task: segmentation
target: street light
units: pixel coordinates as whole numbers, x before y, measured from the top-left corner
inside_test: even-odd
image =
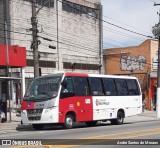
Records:
[[[158,37],[158,61],[157,76],[157,89],[156,104],[156,112],[157,118],[160,118],[160,21],[159,19],[159,23],[155,25],[152,29],[152,33],[154,34],[157,39]],[[160,18],[160,13],[159,16]]]

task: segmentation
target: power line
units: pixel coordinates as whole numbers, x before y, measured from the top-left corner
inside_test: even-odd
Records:
[[[81,38],[85,38],[83,37],[78,37]],[[69,34],[68,32],[67,34]],[[72,35],[73,35],[73,34],[72,33]]]
[[[72,47],[77,47],[84,50],[86,50],[91,52],[98,53],[98,52],[94,52],[98,50],[93,51],[93,49],[92,48],[87,48],[87,47],[79,46],[79,44],[74,44],[73,42],[72,44],[64,43],[64,42],[60,42],[60,41],[58,43],[64,44],[64,45],[72,46]],[[57,40],[50,39],[51,41],[54,41],[57,42]],[[41,36],[37,36],[41,38],[45,38]],[[61,40],[64,41],[64,40]],[[91,49],[91,50],[88,49]],[[52,36],[53,37],[53,36]],[[56,38],[56,37],[55,38]],[[77,46],[76,45],[77,45]],[[82,47],[82,48],[81,47]]]
[[[7,38],[7,39],[14,40],[22,41],[26,42],[30,42],[32,40],[25,40],[19,39],[13,38],[15,39],[11,38]],[[1,38],[6,39],[5,37],[1,36],[0,37]]]
[[[81,37],[74,34],[72,34],[59,29],[59,31],[66,33],[66,34],[70,34],[71,35],[79,38],[84,38],[84,36],[81,36]],[[44,26],[48,28],[55,28],[56,29],[55,27],[51,27],[51,26]],[[108,31],[108,30],[106,30],[105,28],[108,28],[108,27],[103,27],[105,31],[105,30]],[[129,35],[128,36],[126,35],[125,36],[132,38],[132,37]],[[66,17],[70,19],[74,19],[70,17]],[[119,31],[113,32],[117,34],[117,32],[119,32]],[[139,40],[138,38],[133,38],[133,39],[136,39]],[[63,17],[62,15],[59,15]],[[92,25],[88,23],[89,25]],[[110,30],[109,30],[110,31],[111,29],[109,28]],[[85,20],[86,21],[86,20]],[[112,29],[113,30],[113,29]]]
[[[132,33],[142,36],[149,38],[153,38],[153,37],[146,35],[145,35],[141,33],[136,32],[125,28],[114,24],[107,21],[101,19],[95,16],[93,16],[83,11],[73,7],[67,4],[62,1],[59,0],[57,0],[63,4],[68,6],[74,9],[87,15],[94,18],[99,19],[99,20],[104,22],[115,27],[119,28]]]
[[[127,26],[134,28],[140,31],[142,31],[148,34],[150,32],[147,32],[138,28],[137,28],[134,26],[129,25],[120,21],[114,19],[106,16],[104,14],[103,17],[107,18],[120,23]]]
[[[62,10],[61,12],[63,13]],[[69,17],[68,16],[68,18],[69,18]]]
[[[87,48],[88,49],[92,49],[92,50],[98,47],[96,46],[89,46],[93,48],[91,48],[84,46],[83,46],[80,44],[72,43],[79,46],[77,47],[81,46],[79,47],[84,47],[86,49]],[[57,39],[56,36],[52,35],[54,34],[50,34],[48,33],[44,32],[42,33],[51,37],[55,37],[53,38]],[[69,38],[59,38],[63,41],[67,41],[68,42],[72,40],[67,40]],[[95,51],[97,51],[96,49]],[[82,38],[83,40],[83,37]],[[73,42],[74,41],[72,41],[72,42]]]
[[[30,35],[32,34],[23,33],[15,31],[9,30],[0,29],[2,31],[6,31],[15,33],[19,34]]]

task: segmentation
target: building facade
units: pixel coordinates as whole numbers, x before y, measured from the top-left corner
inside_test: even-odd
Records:
[[[39,43],[38,49],[39,51],[39,61],[42,74],[47,74],[52,73],[55,71],[69,71],[73,70],[78,71],[83,71],[89,73],[99,73],[100,58],[99,57],[101,43],[100,40],[100,26],[99,19],[100,0],[69,0],[71,1],[64,0],[60,1],[52,0],[37,0],[36,8],[37,14],[38,37]],[[33,77],[33,51],[31,47],[32,43],[32,34],[31,30],[32,26],[31,23],[32,11],[31,0],[1,0],[0,6],[2,11],[1,16],[3,18],[0,23],[1,25],[1,37],[2,35],[1,43],[5,43],[4,36],[5,34],[3,30],[5,30],[4,25],[4,21],[6,20],[9,32],[9,41],[11,45],[17,45],[22,46],[27,48],[27,60],[26,77]],[[57,49],[50,49],[49,45],[55,46]],[[49,40],[43,40],[47,38]]]
[[[157,76],[157,62],[158,54],[157,56],[158,45],[158,41],[156,40],[147,40],[138,46],[135,46],[122,48],[118,48],[106,49],[104,52],[104,57],[106,66],[105,67],[106,74],[123,75],[129,75],[136,76],[139,80],[144,98],[146,103],[146,108],[150,110],[152,110],[155,102],[156,96]]]
[[[101,0],[36,0],[36,10],[38,42],[39,64],[41,76],[42,75],[50,74],[59,71],[72,71],[90,73],[100,73],[102,53],[101,30],[102,32],[100,19],[101,9]],[[31,21],[32,15],[32,0],[0,0],[0,44],[6,44],[6,40],[9,45],[26,47],[26,53],[27,65],[25,69],[26,87],[29,82],[34,76],[34,64],[32,42],[32,25]],[[20,75],[20,70],[17,68],[13,68],[8,71],[16,76]],[[52,46],[56,47],[56,49],[49,48]],[[5,72],[2,73],[5,75]]]

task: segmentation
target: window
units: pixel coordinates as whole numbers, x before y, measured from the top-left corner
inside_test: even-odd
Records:
[[[127,79],[128,93],[130,95],[139,95],[140,93],[140,91],[138,87],[137,81],[133,79],[129,79],[128,81]]]
[[[99,78],[94,78],[93,77],[89,78],[89,79],[91,90],[91,94],[95,96],[100,95],[104,95],[102,87],[101,79]]]
[[[77,14],[81,14],[81,10],[82,12],[81,7],[82,9],[81,5],[75,4],[76,9],[75,13]]]
[[[72,11],[73,7],[73,3],[68,1],[63,0],[62,6],[62,10],[69,12],[72,12],[73,10]]]
[[[113,78],[103,78],[103,82],[105,91],[105,95],[110,96],[116,96],[117,94],[117,92],[114,80]]]
[[[87,78],[83,77],[74,77],[74,82],[75,92],[76,96],[86,96],[90,94],[90,92]]]
[[[115,79],[116,86],[118,94],[119,95],[125,95],[123,96],[128,95],[128,91],[127,84],[125,79]]]
[[[83,6],[82,7],[82,14],[87,14],[87,7]]]
[[[63,0],[62,3],[62,10],[70,13],[78,14],[82,15],[80,14],[89,14],[93,16],[94,17],[98,17],[98,9],[96,9],[92,8],[77,4],[78,3],[74,3],[66,0]]]
[[[54,0],[37,0],[37,4],[38,4],[45,7],[53,7],[54,5]]]
[[[36,4],[46,7],[51,8],[49,7],[54,7],[54,0],[36,0]],[[32,2],[32,0],[23,0],[26,1]]]
[[[26,96],[44,95],[45,94],[56,94],[58,92],[60,84],[61,78],[61,76],[53,76],[51,77],[44,77],[37,79],[36,79],[33,81],[32,82],[26,92]]]
[[[67,77],[69,78],[66,78],[67,82],[67,87],[66,88],[70,94],[72,92],[73,94],[74,91],[73,82],[71,77]]]
[[[63,81],[65,81],[66,85],[62,85],[61,93],[60,97],[61,99],[66,98],[72,97],[75,96],[74,85],[73,86],[73,81],[72,77],[65,77]]]

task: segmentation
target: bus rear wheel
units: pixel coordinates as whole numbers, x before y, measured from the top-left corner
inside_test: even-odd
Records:
[[[73,127],[74,121],[73,116],[69,114],[67,115],[66,116],[64,126],[66,129],[71,129]]]
[[[39,130],[40,130],[45,126],[42,124],[34,124],[32,125],[34,129]]]
[[[119,125],[123,124],[124,120],[124,115],[120,110],[117,114],[117,118],[116,119],[112,119],[110,120],[112,125]]]

